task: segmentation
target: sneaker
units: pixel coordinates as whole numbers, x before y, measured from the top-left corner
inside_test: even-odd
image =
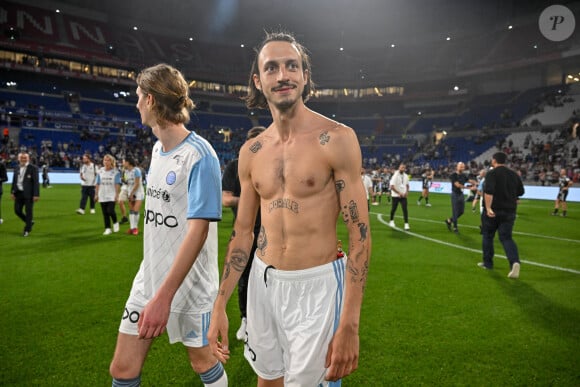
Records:
[[[241,341],[244,340],[246,334],[246,330],[247,322],[246,318],[242,318],[240,327],[236,333],[236,338]]]
[[[0,218],[0,224],[3,224],[3,220],[4,219]]]
[[[138,228],[134,228],[133,230],[132,228],[132,235],[133,235],[137,236],[139,233]]]
[[[490,270],[493,269],[489,267],[484,264],[484,262],[480,262],[477,264],[478,266],[479,267],[486,270]]]
[[[23,233],[23,237],[28,237],[29,236],[29,232],[28,231],[24,231]]]
[[[131,235],[133,234],[133,229],[128,229],[126,232],[126,234]]]
[[[396,227],[394,222],[392,219],[389,223],[389,226],[394,228],[395,227]]]
[[[445,221],[444,221],[449,231],[451,231],[451,221],[449,219],[445,219]]]
[[[127,217],[125,216],[124,215],[119,223],[121,224],[125,224],[129,222]]]
[[[377,206],[380,204],[377,202],[372,202],[372,205]]]
[[[408,223],[405,223],[404,228],[404,230],[408,231],[409,229],[410,231],[410,227]]]
[[[427,202],[426,207],[431,207],[432,206],[429,202],[428,204]]]
[[[95,214],[95,212],[96,214],[95,209],[90,209],[90,214]]]
[[[110,235],[112,234],[112,230],[110,228],[106,228],[103,234],[104,235]]]
[[[417,201],[417,205],[420,206],[421,204],[421,202],[419,201]]]
[[[520,264],[516,262],[517,263],[514,263],[511,270],[508,274],[508,278],[516,279],[519,278],[520,266]]]
[[[119,223],[114,223],[113,226],[113,232],[119,232]]]
[[[84,215],[85,213],[86,212],[82,209],[80,208],[76,210],[76,213],[80,215]]]
[[[459,233],[458,228],[454,228],[453,231],[456,235],[457,234]]]

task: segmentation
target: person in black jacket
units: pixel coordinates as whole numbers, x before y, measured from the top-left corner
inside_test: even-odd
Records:
[[[456,166],[456,171],[450,175],[451,187],[451,197],[452,217],[445,219],[445,223],[449,231],[453,229],[454,233],[458,233],[458,218],[463,215],[465,207],[465,199],[464,192],[469,182],[473,188],[473,186],[477,186],[477,182],[471,179],[464,173],[465,165],[463,162],[458,162]]]
[[[512,238],[512,232],[516,216],[518,198],[524,194],[523,184],[517,173],[505,166],[507,155],[502,152],[498,152],[493,155],[491,164],[493,169],[487,172],[483,188],[484,196],[484,208],[482,214],[482,239],[483,261],[478,264],[483,269],[493,269],[494,243],[494,236],[497,231],[510,265],[509,278],[519,278],[520,263],[517,245]]]
[[[15,201],[14,210],[15,214],[25,222],[23,236],[27,237],[32,230],[33,220],[33,203],[39,200],[39,172],[37,167],[30,163],[29,155],[25,151],[18,154],[19,166],[15,168],[13,178],[11,193],[11,197]]]
[[[0,224],[2,224],[3,223],[1,202],[3,191],[3,183],[7,181],[8,179],[6,167],[3,160],[0,157]]]

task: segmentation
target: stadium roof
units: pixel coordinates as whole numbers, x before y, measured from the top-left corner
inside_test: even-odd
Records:
[[[184,51],[195,52],[197,62],[204,62],[194,70],[199,73],[200,67],[212,68],[227,81],[237,82],[245,78],[251,56],[250,50],[260,42],[265,31],[284,30],[292,32],[312,53],[316,81],[323,84],[376,83],[388,83],[394,80],[429,79],[453,76],[471,71],[473,67],[489,66],[505,59],[511,61],[520,57],[535,57],[580,46],[578,31],[564,46],[543,39],[538,30],[538,17],[547,6],[556,3],[566,5],[578,14],[580,1],[498,0],[214,0],[209,1],[179,0],[61,0],[57,2],[50,0],[10,0],[14,2],[48,9],[57,8],[100,21],[120,29],[116,44],[121,47],[126,40],[123,34],[132,29],[145,33],[167,36],[183,42],[190,41],[196,44],[168,55],[155,58],[151,52],[142,56],[141,63],[131,48],[119,49],[121,59],[133,61],[139,67],[150,64],[146,62],[164,59],[184,69],[194,69],[179,53]],[[224,61],[244,70],[218,64],[227,46],[231,55]],[[519,35],[515,38],[505,39],[510,24]],[[247,52],[240,53],[242,44]]]
[[[311,49],[334,47],[379,49],[391,44],[417,43],[440,39],[455,35],[477,34],[491,30],[505,28],[509,24],[529,17],[536,18],[547,5],[555,2],[532,0],[517,1],[513,0],[284,0],[214,0],[210,1],[152,0],[60,0],[61,3],[101,12],[111,19],[125,23],[134,23],[143,27],[175,35],[192,36],[202,41],[236,45],[243,43],[253,45],[261,39],[263,31],[282,28],[293,32]],[[558,4],[574,3],[569,1],[559,1]]]

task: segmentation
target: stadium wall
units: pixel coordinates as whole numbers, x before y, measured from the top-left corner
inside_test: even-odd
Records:
[[[545,186],[525,185],[525,193],[522,199],[532,199],[547,200],[554,201],[558,192],[558,186]],[[75,171],[76,172],[49,172],[49,179],[51,184],[80,184],[79,177],[79,173]],[[430,190],[430,192],[451,194],[451,183],[447,181],[434,181]],[[572,202],[580,202],[580,188],[572,187],[570,190],[567,201]],[[422,190],[421,181],[410,181],[410,190],[413,192],[419,192]],[[8,172],[8,182],[12,181],[12,176],[13,172]],[[41,175],[39,180],[42,181]]]

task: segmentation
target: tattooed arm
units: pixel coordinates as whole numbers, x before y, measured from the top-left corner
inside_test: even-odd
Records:
[[[227,303],[236,286],[239,279],[247,264],[253,241],[253,228],[260,201],[250,179],[250,164],[251,154],[255,153],[252,147],[246,143],[240,152],[238,168],[241,190],[238,206],[238,211],[225,259],[221,283],[214,306],[208,334],[209,343],[213,353],[223,364],[229,359],[228,338],[228,318],[226,312]]]
[[[326,358],[327,369],[326,380],[335,380],[351,373],[358,367],[359,349],[359,327],[360,313],[369,265],[371,249],[371,237],[366,195],[360,176],[360,170],[362,163],[360,148],[356,135],[352,129],[340,126],[336,133],[330,134],[331,165],[334,172],[335,184],[339,198],[343,219],[349,232],[349,246],[345,280],[344,303],[338,328],[330,344]]]

